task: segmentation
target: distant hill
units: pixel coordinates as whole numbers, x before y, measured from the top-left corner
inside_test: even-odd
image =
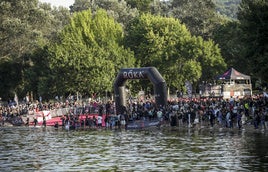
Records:
[[[226,16],[230,18],[235,19],[237,18],[237,14],[239,3],[240,5],[241,0],[212,0],[215,2],[217,11],[222,15]]]

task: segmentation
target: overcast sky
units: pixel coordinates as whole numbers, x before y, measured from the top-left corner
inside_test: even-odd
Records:
[[[63,6],[69,8],[69,6],[73,4],[75,0],[38,0],[41,2],[45,2],[49,3],[53,6],[58,6],[56,7],[60,6]]]

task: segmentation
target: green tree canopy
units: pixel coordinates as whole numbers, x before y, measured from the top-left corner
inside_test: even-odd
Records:
[[[144,13],[150,12],[151,8],[150,10],[151,4],[154,0],[125,0],[127,3],[128,4],[133,8],[135,8],[139,10],[141,12],[146,12]]]
[[[221,21],[221,17],[216,13],[216,7],[212,0],[172,0],[171,2],[170,11],[168,11],[168,15],[180,19],[181,22],[185,24],[191,33],[196,36],[201,36],[205,39],[207,40],[212,37],[212,31],[217,24]]]
[[[128,29],[128,34],[126,37],[126,43],[134,52],[138,62],[143,66],[154,66],[158,69],[165,79],[169,87],[176,87],[174,88],[182,87],[186,81],[196,82],[202,77],[208,79],[212,79],[217,73],[223,71],[226,65],[221,56],[219,48],[211,40],[205,41],[200,37],[191,36],[185,25],[181,24],[178,19],[155,16],[148,14],[142,14]]]
[[[222,55],[229,67],[234,67],[243,73],[248,73],[249,64],[247,59],[245,58],[244,57],[244,50],[245,44],[242,40],[240,36],[240,35],[244,35],[240,27],[240,22],[239,22],[235,20],[226,20],[226,21],[221,24],[223,25],[218,26],[215,30],[213,34],[214,36],[214,41],[219,44],[219,46],[221,49],[221,53]]]
[[[48,51],[50,52],[49,61],[51,69],[55,74],[53,79],[55,84],[53,92],[60,94],[79,92],[83,94],[97,93],[95,92],[101,93],[106,90],[111,91],[114,78],[121,67],[133,67],[135,60],[132,51],[127,50],[122,46],[123,34],[123,30],[120,24],[116,22],[113,18],[109,17],[104,10],[99,10],[93,15],[90,10],[74,13],[73,17],[70,22],[61,33],[59,37],[59,42],[51,44]]]
[[[243,33],[242,37],[242,41],[246,43],[245,48],[244,54],[246,61],[249,61],[249,71],[251,71],[251,74],[262,81],[262,82],[267,83],[268,81],[268,68],[267,64],[268,60],[268,31],[267,33],[268,27],[268,2],[265,0],[242,0],[239,10],[238,14],[238,18],[241,24],[241,28]]]
[[[237,14],[239,3],[240,5],[241,0],[213,0],[216,6],[217,12],[221,14],[222,15],[229,17],[227,18],[235,19],[237,18]]]
[[[131,8],[131,6],[127,4],[127,2],[123,0],[100,0],[96,1],[88,0],[75,0],[74,4],[71,7],[71,12],[79,12],[84,10],[91,9],[91,10],[93,13],[101,8],[102,9],[106,10],[107,13],[114,18],[117,22],[121,23],[123,27],[128,24],[131,20],[139,15],[139,13],[137,9],[135,8]]]
[[[29,83],[29,79],[32,75],[28,76],[26,75],[27,71],[33,65],[32,56],[37,49],[39,49],[49,42],[47,40],[53,39],[58,31],[68,22],[68,18],[70,15],[67,9],[61,8],[57,9],[57,8],[52,9],[49,4],[43,4],[36,0],[28,1],[30,0],[2,0],[0,3],[0,75],[0,94],[4,100],[14,96],[14,92],[17,92],[20,97],[25,96],[27,91],[30,91]],[[33,83],[31,84],[35,85],[38,83]]]

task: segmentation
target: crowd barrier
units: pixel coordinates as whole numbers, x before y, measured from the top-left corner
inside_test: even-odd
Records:
[[[38,121],[43,121],[43,117],[45,117],[47,121],[48,120],[52,118],[58,117],[62,117],[63,115],[72,114],[76,115],[81,114],[81,115],[90,114],[98,114],[98,109],[94,107],[86,108],[82,107],[78,107],[74,108],[72,107],[70,108],[63,108],[50,110],[46,110],[35,112],[29,112],[28,115],[29,119],[30,117],[30,121],[37,117]],[[105,108],[103,112],[104,114],[105,112]]]

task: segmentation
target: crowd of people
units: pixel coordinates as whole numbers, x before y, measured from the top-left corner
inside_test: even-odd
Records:
[[[158,120],[163,123],[173,126],[184,127],[198,127],[202,126],[226,128],[236,128],[241,129],[246,126],[252,126],[256,129],[267,129],[268,125],[268,98],[262,95],[255,95],[255,96],[243,98],[235,98],[231,97],[230,99],[214,98],[198,98],[194,99],[184,98],[178,98],[168,102],[167,106],[156,106],[149,98],[142,101],[130,100],[124,114],[116,114],[115,102],[111,101],[108,101],[104,103],[100,101],[86,101],[82,102],[76,101],[71,102],[67,101],[63,102],[48,103],[44,103],[36,101],[35,103],[26,103],[18,105],[12,105],[0,106],[0,125],[3,125],[5,121],[15,117],[21,120],[21,116],[30,115],[37,111],[67,108],[71,109],[66,114],[62,115],[62,120],[61,124],[55,122],[55,127],[59,127],[60,125],[74,128],[83,127],[93,128],[100,127],[112,128],[125,126],[132,121],[143,120]],[[29,125],[32,121],[28,120],[22,124]],[[86,118],[80,118],[83,114]],[[92,116],[90,114],[98,114]],[[35,126],[37,123],[35,120]]]
[[[258,95],[241,99],[232,97],[225,100],[220,98],[186,99],[178,99],[175,101],[170,101],[166,107],[156,107],[148,101],[140,105],[134,103],[130,109],[132,109],[131,117],[138,118],[145,116],[150,120],[151,119],[157,118],[167,122],[172,126],[198,127],[203,126],[213,127],[216,126],[222,128],[236,128],[241,129],[246,126],[252,126],[256,129],[260,128],[263,129],[267,129],[268,125],[268,98],[262,95]]]

